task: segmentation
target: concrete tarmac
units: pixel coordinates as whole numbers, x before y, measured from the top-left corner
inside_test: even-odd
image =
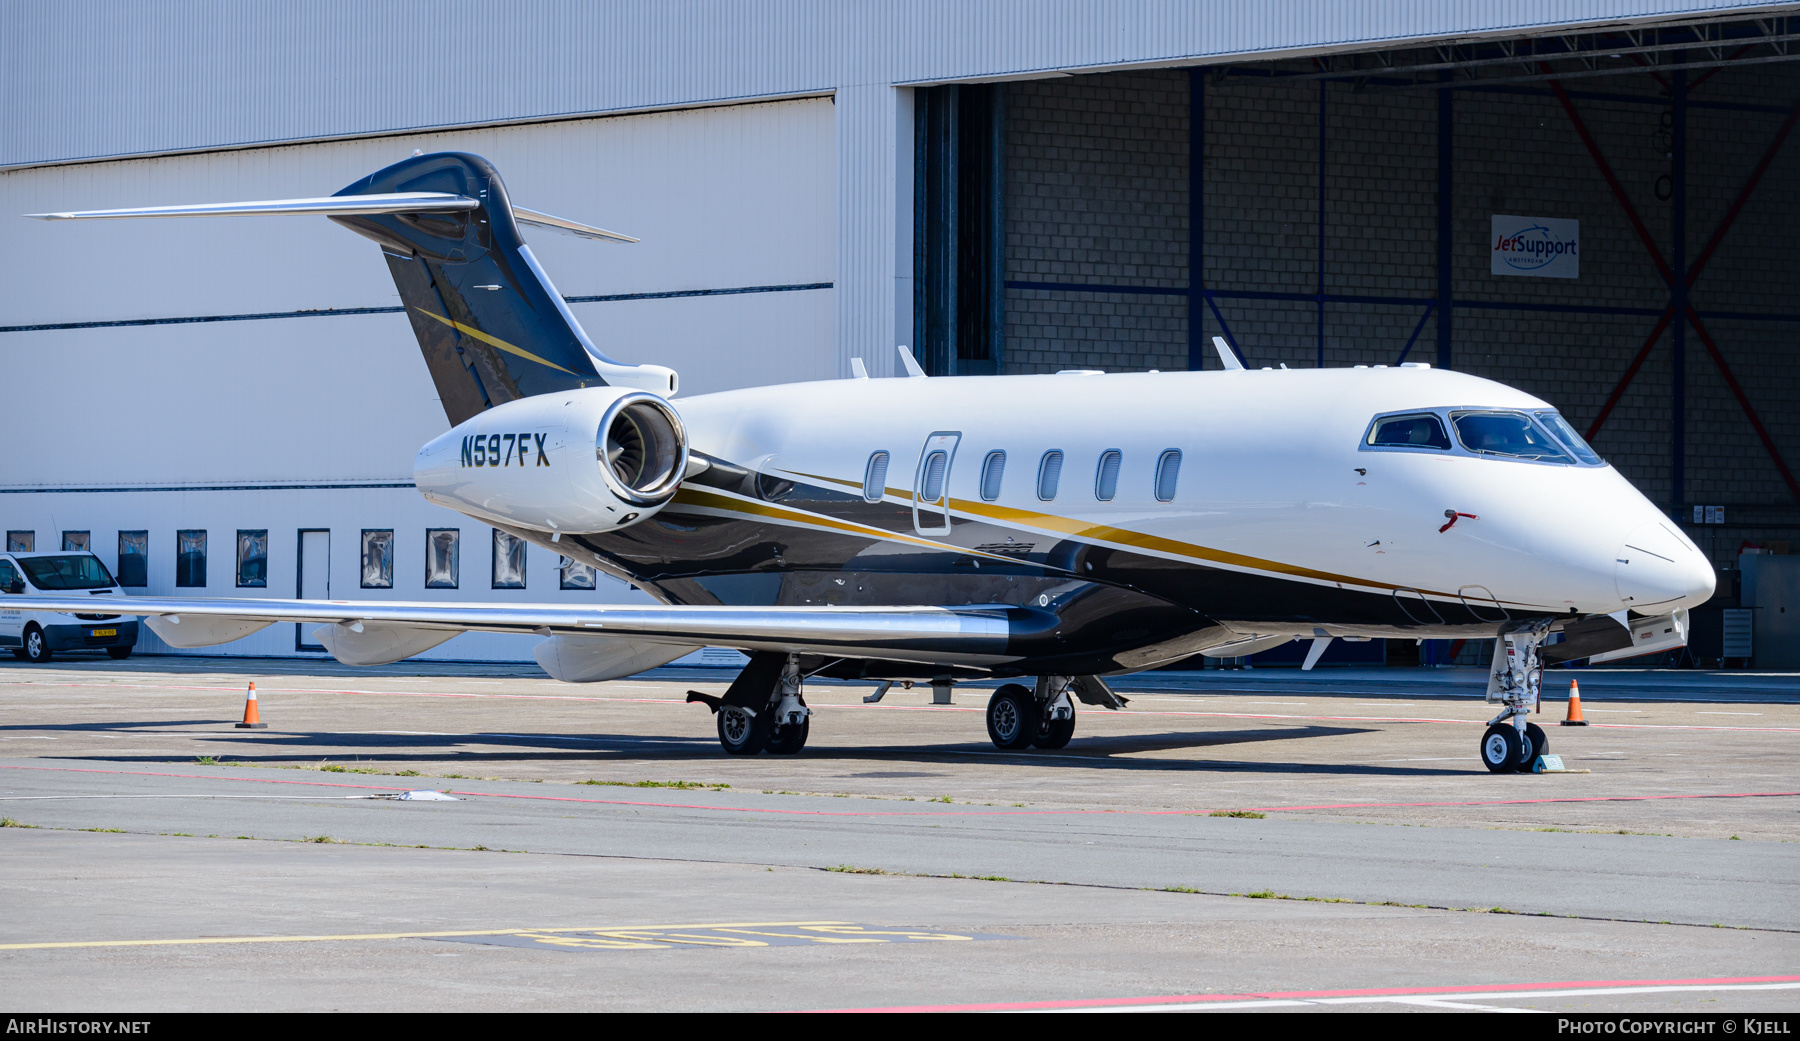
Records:
[[[741,1008],[1017,1006],[1795,1011],[1800,1005],[1800,779],[1791,754],[1800,714],[1793,678],[1582,673],[1592,727],[1550,729],[1553,749],[1590,774],[1493,777],[1473,757],[1486,705],[1456,695],[1470,677],[1331,671],[1143,677],[1125,713],[1083,712],[1076,740],[1062,752],[995,753],[980,728],[985,691],[959,689],[954,706],[933,707],[922,690],[863,705],[864,686],[813,684],[814,735],[801,756],[724,757],[705,709],[680,702],[688,688],[712,691],[729,677],[697,672],[573,688],[508,667],[417,666],[352,671],[321,663],[152,659],[0,668],[0,816],[1,894],[0,987],[35,1010],[270,1008]],[[247,680],[256,679],[267,731],[232,727]],[[458,801],[397,801],[411,788],[449,791]]]

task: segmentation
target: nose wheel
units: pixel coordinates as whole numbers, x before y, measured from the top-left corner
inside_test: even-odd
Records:
[[[1526,716],[1537,707],[1542,668],[1539,651],[1548,629],[1537,629],[1506,634],[1497,639],[1487,696],[1487,701],[1501,703],[1506,707],[1490,722],[1481,739],[1479,747],[1483,764],[1492,773],[1532,772],[1539,757],[1547,754],[1549,746],[1547,735],[1538,725],[1527,721]]]

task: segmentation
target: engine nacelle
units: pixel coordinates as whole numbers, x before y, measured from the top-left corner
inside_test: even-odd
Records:
[[[685,473],[688,457],[688,436],[670,403],[648,392],[604,386],[534,396],[496,406],[470,418],[424,446],[416,456],[414,475],[418,490],[427,500],[485,521],[550,533],[597,533],[616,529],[652,516],[673,497]]]

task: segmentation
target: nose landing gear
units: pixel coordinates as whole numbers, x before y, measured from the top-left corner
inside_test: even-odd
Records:
[[[1548,740],[1543,730],[1528,720],[1528,714],[1538,706],[1543,664],[1539,653],[1549,629],[1546,625],[1528,630],[1505,634],[1496,640],[1494,659],[1487,692],[1487,701],[1505,706],[1487,727],[1480,744],[1481,758],[1488,770],[1493,773],[1532,772],[1537,759],[1548,752]]]

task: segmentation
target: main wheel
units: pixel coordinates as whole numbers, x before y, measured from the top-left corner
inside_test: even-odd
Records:
[[[1039,749],[1052,750],[1064,748],[1070,741],[1075,729],[1075,716],[1071,705],[1071,716],[1066,719],[1055,719],[1045,718],[1041,720],[1038,730],[1031,743]]]
[[[754,716],[735,706],[725,705],[720,707],[717,716],[718,735],[724,750],[732,755],[755,755],[764,749],[770,733],[770,713],[765,711]]]
[[[1549,745],[1546,733],[1536,723],[1528,723],[1524,735],[1524,747],[1521,753],[1520,772],[1531,772],[1538,758],[1548,753]]]
[[[986,714],[988,732],[995,747],[1008,750],[1027,747],[1037,733],[1039,724],[1036,700],[1030,690],[1019,684],[1006,684],[997,689],[988,702]]]
[[[787,755],[798,753],[805,745],[810,731],[810,717],[795,725],[785,725],[775,728],[766,743],[766,749],[770,754]]]
[[[52,659],[53,653],[42,630],[34,624],[27,628],[24,634],[24,658],[35,665],[48,662]]]
[[[106,649],[109,657],[114,660],[124,660],[130,658],[133,648],[130,646],[113,646]]]
[[[1522,748],[1518,729],[1509,723],[1495,723],[1488,727],[1481,741],[1480,747],[1482,759],[1488,770],[1493,773],[1515,772],[1518,768]]]

